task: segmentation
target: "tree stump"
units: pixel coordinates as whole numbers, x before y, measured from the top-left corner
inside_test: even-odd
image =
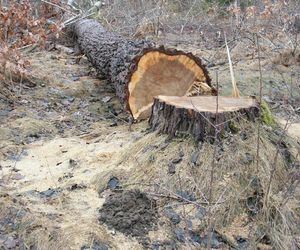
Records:
[[[158,95],[183,96],[190,93],[205,94],[210,95],[215,92],[211,85],[211,80],[205,67],[199,58],[190,53],[162,47],[156,47],[154,43],[144,40],[131,40],[106,30],[95,20],[84,19],[77,22],[74,26],[74,33],[81,51],[85,54],[101,76],[108,79],[114,85],[117,95],[135,119],[143,119],[149,117],[154,97]]]
[[[232,131],[233,123],[243,118],[253,121],[258,116],[259,112],[258,105],[256,99],[251,97],[243,97],[237,98],[217,96],[204,96],[186,97],[168,96],[159,96],[155,97],[151,115],[149,121],[150,127],[154,130],[158,130],[163,133],[166,133],[172,136],[183,134],[187,134],[193,136],[196,141],[203,141],[210,138],[214,138],[216,130],[219,137],[226,131]]]

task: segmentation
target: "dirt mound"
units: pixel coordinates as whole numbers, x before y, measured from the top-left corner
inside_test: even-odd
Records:
[[[103,222],[110,227],[123,233],[126,235],[131,235],[137,237],[145,236],[153,227],[156,223],[157,219],[157,211],[155,202],[147,197],[146,194],[138,190],[129,190],[121,193],[117,193],[112,195],[108,197],[103,205],[103,207],[99,210],[100,214],[99,221]]]

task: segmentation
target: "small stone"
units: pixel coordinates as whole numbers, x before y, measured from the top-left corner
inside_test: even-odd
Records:
[[[1,234],[0,235],[0,246],[3,245],[6,240],[6,239],[5,235]]]
[[[60,191],[61,193],[61,189],[55,189],[49,188],[49,189],[45,191],[39,192],[41,198],[48,198],[54,195],[59,193]]]
[[[59,50],[60,51],[70,55],[70,54],[74,53],[74,49],[72,48],[67,47],[65,46],[59,45],[55,45],[55,49]]]
[[[74,183],[76,184],[72,184],[71,186],[67,188],[69,191],[73,191],[77,189],[83,189],[87,188],[86,185],[82,184],[80,184]]]
[[[196,199],[195,195],[190,193],[186,191],[177,191],[176,194],[186,200],[192,201],[196,201]]]
[[[250,183],[250,187],[257,191],[262,189],[261,182],[259,178],[257,177],[253,177],[253,178]]]
[[[106,103],[110,101],[112,98],[113,97],[107,96],[106,96],[102,98],[102,102]]]
[[[114,127],[118,126],[117,122],[114,122],[110,124],[109,127]]]
[[[199,207],[197,210],[196,215],[195,213],[195,218],[199,219],[203,219],[206,214],[207,211],[206,210],[204,207]]]
[[[167,218],[170,219],[173,224],[179,224],[181,220],[180,216],[171,208],[173,207],[167,207],[164,212]]]
[[[62,100],[61,104],[65,106],[69,105],[69,104],[68,100]]]
[[[153,250],[159,250],[160,246],[161,245],[157,242],[152,242],[150,246],[150,249]]]
[[[99,242],[95,242],[91,247],[86,245],[83,246],[79,249],[82,250],[108,250],[109,248],[105,243]]]
[[[201,240],[200,233],[192,231],[191,230],[190,235],[191,240],[200,244],[201,242]]]
[[[10,177],[14,180],[20,180],[26,178],[24,176],[19,173],[16,173],[14,174]]]
[[[7,249],[15,249],[18,244],[18,241],[11,237],[9,237],[5,240],[4,245]]]
[[[155,155],[150,155],[148,161],[149,159],[149,163],[151,163],[155,162],[155,158],[156,160]]]
[[[67,97],[67,100],[71,103],[73,103],[75,99],[75,97]]]
[[[209,237],[208,235],[200,236],[200,234],[201,233],[192,231],[190,234],[192,240],[207,247],[208,243]],[[216,249],[220,248],[222,244],[222,240],[216,232],[212,232],[211,239],[211,247]]]
[[[247,153],[246,153],[243,158],[242,160],[244,164],[248,165],[252,163],[254,160],[254,158],[251,154]]]
[[[172,175],[176,173],[176,167],[174,163],[170,162],[168,165],[168,173]]]
[[[73,159],[69,159],[69,167],[75,167],[78,163]]]
[[[117,213],[113,216],[120,217],[124,217],[124,212],[121,211]]]
[[[107,187],[112,190],[116,189],[116,188],[120,187],[119,185],[120,183],[118,178],[113,176],[113,178],[112,176],[108,182]]]
[[[166,223],[163,221],[159,221],[159,225],[162,226],[164,226]]]
[[[48,197],[52,196],[55,192],[56,191],[52,189],[48,189],[48,190],[41,192],[40,193],[41,196]]]
[[[182,160],[182,158],[176,158],[172,160],[172,163],[177,164],[181,162]]]
[[[28,133],[28,137],[35,138],[37,139],[41,137],[40,136],[38,133],[33,132],[29,134]]]
[[[167,148],[170,143],[168,142],[164,142],[159,146],[159,150],[163,151],[164,150]]]
[[[214,233],[213,233],[211,237],[211,247],[214,248],[220,248],[221,244],[222,244],[218,239]],[[203,240],[203,242],[206,248],[208,245],[208,236],[205,236]]]
[[[186,220],[187,228],[190,230],[194,229],[193,228],[193,222],[190,220]]]
[[[181,149],[179,152],[179,157],[182,158],[184,157],[184,151]]]
[[[197,165],[197,163],[200,153],[199,151],[194,151],[191,156],[191,162],[193,165]]]
[[[237,243],[239,248],[242,249],[248,249],[246,248],[250,245],[249,244],[248,240],[240,236],[236,236],[234,237]]]
[[[185,234],[183,229],[181,228],[175,228],[174,232],[178,241],[183,242],[185,241]]]
[[[248,136],[246,132],[242,132],[241,131],[240,136],[242,140],[247,140],[248,138]]]
[[[144,147],[142,151],[142,153],[145,153],[149,151],[149,150],[153,150],[154,146],[150,144],[149,144],[145,146]]]
[[[77,76],[73,75],[71,78],[72,81],[78,81],[80,78]]]
[[[160,245],[162,246],[162,249],[178,249],[178,247],[176,245],[176,241],[174,240],[166,240],[162,241]]]

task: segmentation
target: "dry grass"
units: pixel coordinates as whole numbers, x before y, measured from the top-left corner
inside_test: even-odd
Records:
[[[1,197],[0,204],[1,209],[0,212],[1,232],[3,236],[8,236],[12,237],[17,242],[17,246],[15,249],[23,248],[28,249],[31,247],[37,247],[37,249],[45,250],[48,249],[64,249],[65,243],[61,240],[62,235],[54,226],[50,219],[47,218],[40,213],[32,213],[27,207],[26,202],[20,198],[14,198],[6,193],[4,187],[1,191],[0,196]]]
[[[194,210],[197,203],[207,208],[211,206],[215,228],[230,237],[242,233],[243,237],[249,237],[252,249],[256,248],[262,238],[267,235],[275,249],[296,249],[297,240],[299,245],[299,191],[299,169],[292,167],[283,154],[279,155],[267,205],[263,203],[274,164],[277,137],[274,129],[262,128],[261,135],[259,167],[258,172],[256,167],[257,132],[254,125],[242,121],[238,126],[241,133],[245,133],[248,138],[244,139],[239,135],[229,136],[218,146],[215,178],[213,188],[214,199],[212,204],[208,203],[211,164],[214,148],[212,144],[206,142],[199,145],[189,138],[166,141],[167,136],[150,133],[138,139],[120,152],[107,167],[107,170],[97,176],[94,180],[97,190],[103,190],[109,177],[113,175],[120,176],[123,187],[129,189],[137,187],[153,195],[160,195],[161,209],[167,204],[175,204],[183,217]],[[143,38],[150,36],[158,37],[161,42],[175,46],[179,44],[186,49],[186,43],[202,49],[200,54],[202,58],[205,49],[205,62],[212,65],[226,61],[226,56],[222,31],[226,32],[234,66],[242,61],[239,72],[235,72],[239,88],[243,71],[247,66],[250,74],[244,78],[244,84],[248,86],[252,80],[257,90],[257,83],[253,76],[255,74],[256,48],[254,34],[258,34],[262,51],[264,74],[270,72],[270,64],[282,65],[286,74],[274,73],[276,80],[281,79],[285,84],[290,82],[288,78],[293,74],[296,82],[299,77],[299,37],[295,33],[295,29],[290,29],[299,8],[296,0],[280,8],[274,5],[271,9],[274,13],[260,12],[239,12],[239,16],[223,7],[212,5],[203,6],[201,0],[189,1],[184,5],[174,0],[167,3],[163,1],[112,1],[115,3],[101,7],[95,16],[110,30]],[[17,211],[26,210],[26,201],[2,195],[0,206],[0,220],[9,217],[18,225],[17,229],[8,233],[16,233],[24,242],[25,248],[34,245],[39,249],[67,249],[70,241],[83,231],[94,230],[94,235],[90,235],[91,243],[100,235],[108,238],[109,242],[114,246],[113,239],[109,238],[105,229],[99,226],[96,220],[87,225],[75,228],[74,223],[63,229],[55,228],[56,224],[41,213],[30,211],[21,219],[10,213],[12,209]],[[15,98],[9,82],[0,81],[0,98],[11,100]],[[197,200],[184,205],[176,194],[178,190],[188,191],[196,196]],[[184,154],[182,161],[176,165],[176,173],[172,175],[168,174],[168,165],[171,160],[178,158],[180,154]],[[221,68],[223,75],[221,84],[226,85],[224,77],[229,79],[229,68]],[[279,88],[280,94],[290,91],[288,86],[283,89],[277,81],[272,90]],[[208,224],[207,217],[198,225],[198,229],[205,230]],[[197,164],[191,163],[191,156],[200,151]],[[38,61],[31,64],[41,70],[45,70]],[[58,67],[55,60],[48,68],[51,76],[50,68]],[[87,9],[93,6],[78,6]],[[289,18],[285,13],[292,13]],[[76,220],[73,215],[70,220]],[[246,87],[247,95],[250,91]],[[86,226],[90,230],[83,230]],[[168,199],[164,196],[173,196]],[[290,137],[284,139],[290,141]]]
[[[266,234],[271,240],[274,249],[290,249],[295,245],[296,235],[300,234],[296,224],[299,219],[299,211],[297,211],[297,199],[292,193],[286,203],[287,191],[291,181],[290,176],[290,170],[283,156],[279,155],[272,185],[268,206],[263,207],[263,201],[268,185],[270,175],[277,149],[271,141],[269,136],[275,132],[262,131],[259,167],[258,172],[255,158],[257,141],[255,125],[242,121],[239,125],[241,131],[245,131],[248,139],[244,140],[238,135],[230,136],[218,145],[213,192],[215,198],[211,206],[215,228],[230,235],[231,224],[236,223],[236,219],[247,215],[246,225],[249,225],[250,241],[256,246]],[[212,144],[206,142],[198,146],[190,139],[175,139],[169,142],[167,147],[163,150],[166,137],[150,133],[128,147],[120,154],[119,165],[115,169],[127,166],[126,172],[122,172],[122,185],[126,188],[138,187],[152,194],[159,194],[176,197],[176,193],[181,190],[194,194],[197,198],[196,202],[191,202],[190,205],[200,204],[208,209],[208,198],[210,182],[210,169],[214,148]],[[180,154],[184,155],[182,161],[176,167],[176,174],[172,175],[168,174],[168,165],[171,160],[178,158]],[[191,163],[191,156],[195,150],[199,150],[199,157],[197,166]],[[200,228],[205,229],[207,225],[202,223]],[[104,180],[100,175],[98,180]]]
[[[121,250],[122,249],[141,249],[137,242],[126,239],[125,236],[118,236],[117,242],[107,229],[107,228],[99,224],[96,217],[87,224],[84,218],[79,217],[75,219],[76,214],[65,215],[68,204],[68,199],[64,200],[63,197],[58,197],[57,204],[52,204],[48,207],[57,207],[56,212],[49,212],[47,208],[47,203],[50,202],[45,200],[45,205],[35,205],[30,201],[26,201],[26,198],[22,197],[13,198],[13,196],[7,195],[3,188],[0,194],[0,224],[1,236],[6,237],[12,237],[18,245],[12,249],[24,249],[55,250],[78,249],[74,246],[82,246],[83,244],[87,246],[92,246],[94,242],[100,242],[105,241],[113,249]]]

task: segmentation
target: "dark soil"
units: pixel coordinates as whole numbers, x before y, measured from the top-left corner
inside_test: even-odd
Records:
[[[99,221],[105,223],[110,227],[127,235],[131,235],[137,237],[141,237],[147,235],[148,233],[153,227],[157,222],[157,210],[155,202],[147,197],[146,194],[138,190],[129,190],[121,193],[117,193],[112,195],[108,197],[103,205],[103,207],[99,210],[100,214]]]

